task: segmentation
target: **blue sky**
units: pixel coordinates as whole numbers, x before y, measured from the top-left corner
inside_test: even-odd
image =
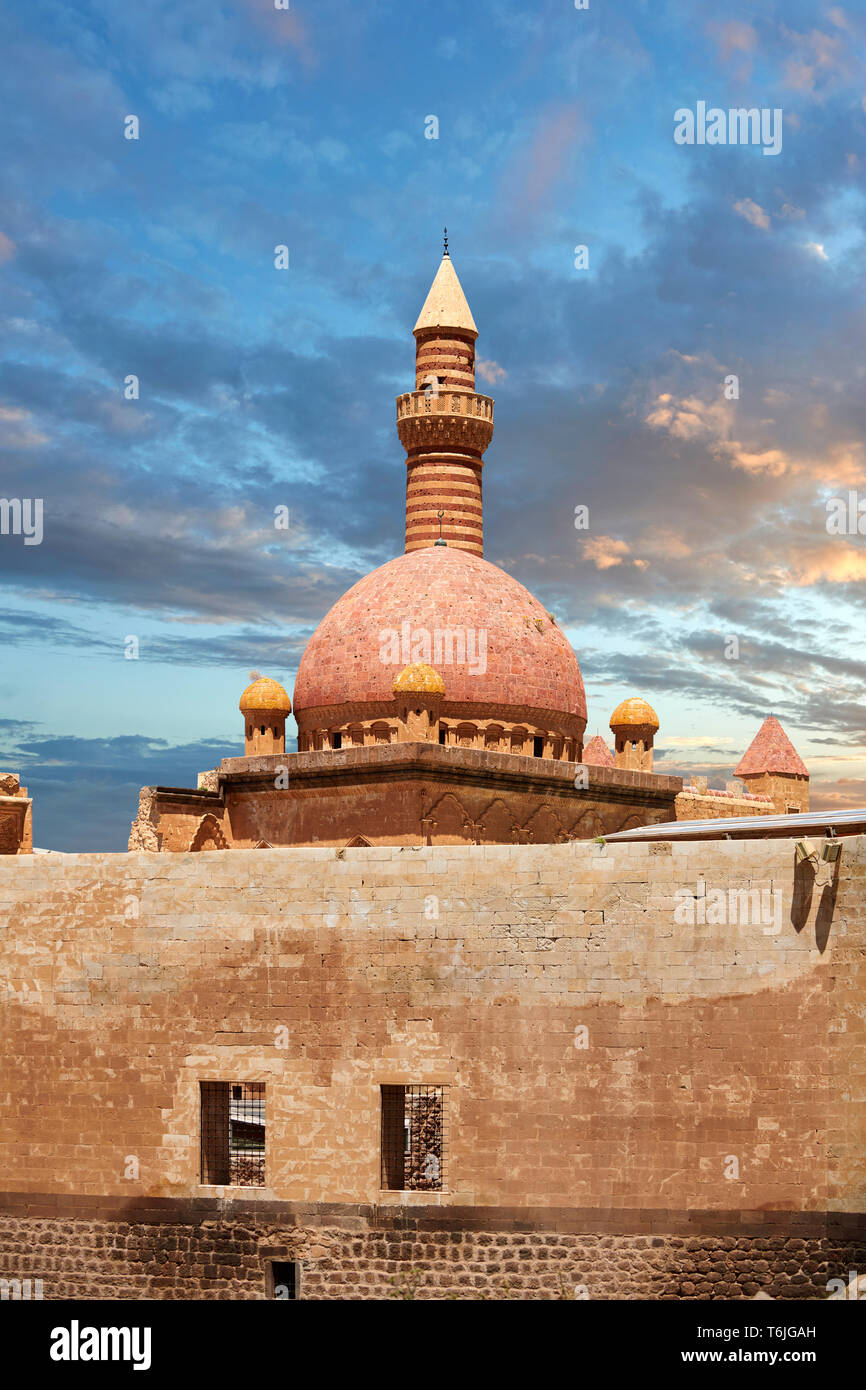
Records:
[[[864,537],[827,535],[825,499],[865,487],[864,192],[866,185],[866,20],[861,7],[802,3],[568,3],[301,3],[279,12],[270,0],[74,4],[27,0],[0,16],[5,156],[0,177],[0,495],[44,498],[43,544],[0,535],[0,766],[19,772],[35,797],[36,843],[63,850],[124,848],[142,783],[184,784],[242,746],[237,700],[254,667],[292,686],[299,656],[318,620],[349,584],[402,549],[404,458],[394,427],[394,395],[413,386],[413,324],[439,260],[443,222],[479,331],[480,387],[496,397],[497,426],[485,468],[485,552],[539,595],[569,634],[584,670],[592,734],[624,695],[642,693],[661,715],[659,770],[702,770],[721,786],[766,713],[777,713],[812,771],[815,804],[831,808],[865,803]],[[782,109],[783,150],[674,144],[674,111],[697,103]],[[291,507],[289,532],[272,527],[275,506]],[[123,399],[127,374],[140,377],[139,400]],[[573,527],[577,504],[590,507],[589,531]],[[273,268],[277,244],[289,246],[290,269]],[[122,138],[128,114],[140,120],[138,141]],[[724,378],[739,377],[739,400],[724,399]],[[588,246],[589,269],[574,268],[574,246]],[[128,636],[139,638],[140,660],[123,658]],[[728,637],[738,638],[739,659],[724,658]]]

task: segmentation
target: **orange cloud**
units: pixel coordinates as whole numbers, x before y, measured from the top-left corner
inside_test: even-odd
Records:
[[[759,205],[749,198],[745,198],[734,203],[734,210],[752,225],[765,230],[770,229],[770,217]]]
[[[648,561],[631,557],[630,547],[625,541],[604,535],[584,540],[583,547],[583,556],[594,564],[597,569],[604,570],[627,563],[641,570],[648,568]]]
[[[792,466],[791,461],[782,450],[772,448],[755,451],[750,451],[744,448],[736,441],[732,441],[727,451],[732,467],[754,474],[769,474],[776,477],[784,475]]]
[[[826,543],[806,550],[789,560],[788,581],[798,587],[807,587],[822,581],[834,584],[845,584],[863,581],[866,577],[866,550],[848,544],[840,538],[828,538]]]
[[[653,407],[645,417],[645,423],[654,429],[664,429],[673,437],[687,441],[702,439],[713,454],[728,461],[731,467],[755,474],[766,474],[780,476],[786,473],[800,471],[798,465],[780,448],[753,448],[729,437],[734,418],[731,403],[720,398],[709,404],[695,395],[677,400],[668,392],[657,397]]]

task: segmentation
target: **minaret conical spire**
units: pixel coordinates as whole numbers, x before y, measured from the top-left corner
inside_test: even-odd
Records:
[[[475,342],[479,334],[448,250],[447,233],[441,262],[413,330],[416,341],[416,390],[397,398],[397,428],[407,455],[406,552],[441,542],[483,555],[482,482],[483,454],[493,434],[493,399],[475,392]]]
[[[448,328],[470,334],[477,339],[477,328],[450,255],[446,249],[414,328],[414,334],[434,328]]]

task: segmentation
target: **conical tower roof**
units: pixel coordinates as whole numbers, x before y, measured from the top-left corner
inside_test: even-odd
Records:
[[[735,776],[740,777],[765,773],[780,773],[808,777],[808,770],[775,716],[768,716],[764,722],[735,770]]]
[[[614,758],[609,749],[600,735],[595,735],[585,746],[582,760],[584,764],[610,767],[614,766]]]
[[[450,256],[446,253],[443,257],[413,331],[416,335],[420,332],[440,328],[452,329],[477,335],[477,329],[470,309]]]

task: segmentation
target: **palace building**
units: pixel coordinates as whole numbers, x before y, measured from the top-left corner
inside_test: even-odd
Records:
[[[613,752],[596,736],[584,748],[587,708],[579,661],[555,618],[522,584],[484,558],[483,460],[494,431],[494,401],[475,390],[476,325],[447,248],[415,325],[415,385],[397,398],[397,432],[406,453],[405,552],[361,579],[328,611],[305,648],[291,699],[278,682],[257,676],[239,700],[244,722],[244,753],[199,776],[197,788],[144,787],[128,847],[155,851],[298,846],[550,843],[591,838],[656,822],[808,809],[808,774],[776,721],[765,724],[724,793],[653,771],[653,747],[660,720],[645,699],[623,699],[610,718]],[[298,728],[297,753],[285,751],[285,721],[293,709]]]
[[[0,777],[0,1000],[9,1083],[0,1094],[0,1281],[13,1290],[37,1282],[46,1299],[383,1299],[820,1298],[866,1260],[866,1010],[866,813],[809,814],[807,770],[774,716],[767,717],[724,791],[654,771],[660,719],[648,700],[628,693],[609,717],[610,738],[586,737],[587,707],[578,659],[554,618],[528,590],[483,557],[482,471],[493,428],[493,401],[475,392],[475,325],[449,257],[445,255],[416,325],[416,388],[397,400],[407,471],[405,552],[357,582],[325,616],[304,651],[293,692],[256,673],[238,701],[244,753],[199,776],[197,788],[145,787],[126,853],[34,854],[29,796],[14,775]],[[299,750],[286,751],[286,720],[295,708]]]

